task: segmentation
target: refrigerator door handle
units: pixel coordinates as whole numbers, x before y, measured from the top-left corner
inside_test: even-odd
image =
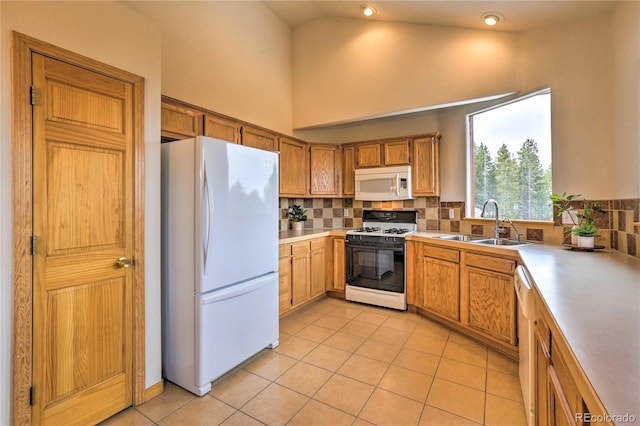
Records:
[[[210,188],[207,175],[207,169],[206,162],[204,162],[203,171],[203,180],[205,203],[205,220],[206,226],[202,228],[206,233],[202,239],[203,243],[203,274],[207,275],[208,254],[210,246],[211,229],[212,217],[211,219],[212,209],[212,198],[210,192]]]
[[[216,291],[211,294],[204,295],[202,299],[202,304],[205,305],[222,301],[223,300],[230,299],[241,296],[241,295],[252,292],[270,283],[273,279],[274,274],[269,274],[261,279],[254,279],[244,283],[235,285],[222,290]]]

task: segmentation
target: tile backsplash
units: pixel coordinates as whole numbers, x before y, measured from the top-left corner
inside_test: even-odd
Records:
[[[485,235],[492,235],[494,231],[493,224],[475,224],[465,221],[465,202],[440,201],[439,197],[420,197],[414,200],[394,201],[364,201],[349,199],[306,199],[280,198],[280,230],[290,229],[286,211],[293,204],[301,205],[307,212],[308,219],[304,224],[305,229],[362,227],[362,209],[387,209],[391,210],[414,209],[418,212],[418,231],[435,230],[449,232]],[[596,226],[601,230],[595,243],[640,258],[640,227],[633,224],[640,222],[640,199],[624,199],[622,200],[600,200],[599,205],[606,212],[596,216]],[[538,241],[551,244],[559,244],[570,241],[569,227],[562,225],[559,217],[555,216],[553,226],[547,223],[536,226],[528,223],[526,227],[516,225],[522,238],[529,241]],[[510,239],[516,236],[514,230],[507,225]],[[578,200],[577,209],[583,203]]]

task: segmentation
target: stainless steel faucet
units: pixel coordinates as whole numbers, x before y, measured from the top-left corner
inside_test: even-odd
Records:
[[[501,233],[505,232],[505,228],[499,225],[499,207],[497,202],[493,199],[489,199],[484,203],[481,214],[481,217],[486,217],[484,216],[487,205],[490,203],[494,204],[495,208],[495,239],[499,239]]]
[[[515,240],[516,241],[521,241],[521,235],[515,225],[510,218],[506,217],[508,218],[503,219],[503,226],[506,219],[506,222],[507,220],[513,229],[515,234],[514,238]]]

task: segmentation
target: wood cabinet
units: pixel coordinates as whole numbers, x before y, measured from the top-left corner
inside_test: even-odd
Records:
[[[307,144],[290,138],[280,137],[279,142],[280,161],[279,174],[280,197],[305,197],[307,188],[307,182],[308,170],[306,158]]]
[[[345,238],[333,238],[333,273],[332,290],[343,292],[345,289],[346,279],[345,268],[346,270],[345,255],[345,245],[346,241]]]
[[[279,313],[280,317],[291,309],[291,244],[284,244],[279,246]]]
[[[512,345],[516,345],[516,299],[514,283],[515,260],[497,257],[493,255],[486,255],[469,252],[465,254],[464,273],[464,280],[466,287],[467,300],[466,307],[466,325],[486,335],[491,338],[500,340]]]
[[[380,143],[376,142],[377,143],[365,143],[357,144],[355,153],[356,157],[356,168],[376,167],[380,167],[383,165],[382,148]]]
[[[166,102],[162,102],[161,107],[161,134],[163,138],[176,139],[184,139],[201,135],[202,129],[202,120],[203,114],[198,111],[187,107]]]
[[[458,322],[460,318],[460,294],[459,251],[446,248],[441,248],[424,244],[423,248],[422,271],[422,306],[436,314],[450,319]]]
[[[203,124],[203,135],[209,137],[215,138],[235,143],[240,143],[240,130],[241,126],[239,122],[232,120],[212,115],[204,115]]]
[[[280,278],[279,295],[280,307],[279,311],[281,316],[292,310],[303,306],[324,295],[331,283],[331,269],[333,265],[333,255],[329,251],[330,237],[321,237],[293,243],[279,245],[279,260]]]
[[[277,135],[269,131],[246,125],[243,125],[241,129],[241,141],[242,145],[269,151],[276,151],[278,138]]]
[[[341,164],[340,147],[336,145],[326,145],[314,144],[309,146],[310,178],[310,187],[309,194],[316,197],[339,197],[341,193],[340,183],[341,185],[340,174]]]
[[[342,166],[342,196],[346,198],[355,196],[355,146],[344,146],[342,152],[342,159],[343,157]]]
[[[412,142],[412,191],[414,196],[439,196],[439,134],[433,134],[429,136],[414,138]]]
[[[385,141],[383,145],[384,154],[383,159],[385,166],[389,166],[410,165],[410,139],[398,139],[394,140]]]
[[[355,162],[356,168],[379,167],[387,166],[410,165],[410,139],[391,139],[383,141],[359,143],[355,145]]]

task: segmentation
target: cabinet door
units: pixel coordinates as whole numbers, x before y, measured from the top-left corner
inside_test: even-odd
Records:
[[[303,197],[306,195],[307,181],[306,144],[287,138],[281,137],[279,140],[280,164],[279,172],[280,197]]]
[[[516,345],[516,299],[513,275],[484,270],[472,267],[465,267],[466,281],[468,288],[468,326],[512,345]]]
[[[332,145],[311,145],[309,149],[310,161],[310,194],[315,196],[328,197],[340,195],[340,154],[339,147]]]
[[[279,268],[279,314],[281,315],[290,310],[291,306],[291,253],[290,255],[291,245],[280,245]]]
[[[291,294],[292,308],[306,301],[310,298],[310,260],[309,241],[292,244],[291,273]]]
[[[314,297],[326,292],[326,238],[316,239],[311,241],[310,265],[310,297]]]
[[[355,146],[343,147],[343,157],[342,180],[343,181],[342,192],[343,197],[353,197],[355,194]]]
[[[541,319],[536,321],[535,334],[534,372],[535,376],[535,417],[537,426],[544,426],[549,424],[548,395],[548,375],[547,371],[550,364],[550,359],[549,348],[547,343],[549,339],[549,331],[545,326],[541,326]]]
[[[241,141],[242,145],[270,151],[276,151],[277,143],[277,136],[274,134],[265,130],[260,129],[249,126],[243,126],[241,129]]]
[[[365,144],[360,144],[356,145],[356,168],[377,167],[383,166],[382,159],[381,143],[367,143]]]
[[[333,241],[333,289],[341,291],[345,290],[346,275],[345,274],[345,238],[335,238]]]
[[[428,257],[423,257],[423,307],[448,318],[458,321],[460,317],[459,302],[460,293],[459,288],[459,264]]]
[[[412,143],[413,147],[412,164],[412,191],[414,196],[434,196],[439,195],[438,156],[438,137],[435,136],[426,138],[415,138]]]
[[[215,138],[235,143],[239,143],[240,135],[240,124],[235,121],[210,115],[204,115],[204,128],[203,130],[204,136]]]
[[[162,102],[161,109],[161,132],[163,137],[174,139],[184,139],[201,135],[202,114],[198,112],[185,107],[164,102]]]
[[[410,141],[407,139],[398,140],[386,141],[384,144],[384,166],[410,165]]]

